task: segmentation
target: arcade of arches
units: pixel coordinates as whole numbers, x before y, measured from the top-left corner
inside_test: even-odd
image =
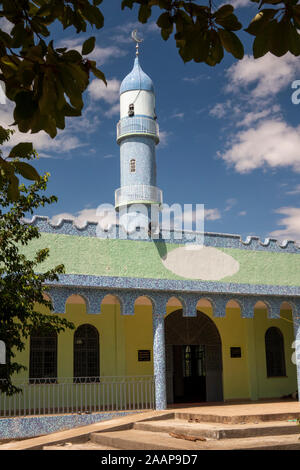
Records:
[[[181,302],[176,298],[171,298],[167,305],[165,324],[166,382],[168,402],[193,402],[269,398],[273,398],[294,392],[297,388],[296,368],[292,361],[294,335],[292,313],[288,305],[283,305],[279,319],[269,319],[265,306],[261,302],[256,305],[254,319],[242,318],[239,306],[235,301],[229,301],[224,318],[215,317],[209,301],[203,299],[197,304],[197,317],[183,317]],[[142,376],[153,375],[153,352],[152,305],[149,299],[145,297],[137,298],[133,315],[121,315],[119,301],[109,294],[102,303],[100,315],[87,314],[85,302],[80,296],[74,295],[67,300],[65,316],[75,324],[75,330],[69,330],[59,334],[55,340],[56,350],[51,355],[57,363],[52,367],[58,377],[71,377],[75,375],[88,374],[103,376]],[[31,370],[30,358],[34,356],[28,340],[27,348],[20,354],[20,360]],[[79,346],[80,341],[84,341],[88,334],[93,335],[94,348],[93,353]],[[273,364],[280,364],[277,368]],[[22,372],[24,379],[26,373]],[[89,360],[95,363],[89,364]]]

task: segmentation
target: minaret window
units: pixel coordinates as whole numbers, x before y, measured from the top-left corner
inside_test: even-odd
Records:
[[[136,169],[136,161],[135,159],[131,159],[130,162],[130,171],[131,173],[135,173]]]
[[[130,104],[129,106],[128,115],[130,117],[134,116],[134,104]]]

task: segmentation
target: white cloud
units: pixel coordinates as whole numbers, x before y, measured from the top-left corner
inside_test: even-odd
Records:
[[[226,103],[217,103],[214,107],[210,109],[209,114],[214,117],[219,118],[221,118],[225,116],[227,112],[227,108]]]
[[[210,79],[210,77],[209,75],[201,74],[200,75],[192,77],[185,77],[181,80],[183,80],[190,83],[196,84],[200,81],[206,79]]]
[[[99,100],[103,100],[110,104],[115,104],[119,99],[120,81],[115,78],[107,81],[107,87],[102,80],[96,79],[92,80],[88,87],[88,92],[92,99]]]
[[[101,80],[95,79],[89,85],[87,90],[89,94],[91,99],[96,101],[101,100],[105,102],[110,105],[109,109],[105,111],[104,115],[109,118],[119,113],[120,108],[119,101],[119,94],[120,86],[121,82],[114,78],[107,81],[107,87]]]
[[[14,24],[9,21],[4,17],[3,17],[1,18],[0,19],[0,29],[5,32],[8,33],[10,33],[11,30],[14,25]]]
[[[231,210],[233,206],[237,204],[237,200],[235,198],[231,198],[226,200],[226,206],[224,210],[226,212],[227,212]]]
[[[274,212],[285,216],[278,221],[277,225],[282,226],[285,228],[276,230],[270,233],[270,236],[278,238],[282,240],[288,239],[297,241],[299,244],[300,240],[300,207],[281,207]]]
[[[51,153],[53,152],[59,154],[67,153],[79,147],[86,145],[85,143],[81,142],[78,137],[67,130],[59,131],[56,137],[53,140],[46,132],[42,131],[34,134],[30,133],[21,133],[16,126],[9,125],[13,122],[13,103],[7,100],[6,107],[0,106],[0,121],[2,125],[15,131],[8,142],[3,143],[3,148],[8,149],[21,142],[32,142],[33,146],[42,158],[51,158]],[[81,118],[72,118],[76,120]]]
[[[290,191],[287,191],[286,194],[289,195],[295,195],[300,194],[300,184],[296,185],[294,189]]]
[[[280,106],[276,105],[273,106],[273,107],[265,109],[261,111],[255,112],[256,111],[248,112],[243,119],[241,121],[237,122],[237,126],[244,127],[248,127],[254,123],[272,114],[273,118],[280,110]]]
[[[75,215],[70,213],[60,213],[53,216],[51,220],[51,224],[58,224],[60,219],[70,219],[74,221],[75,225],[79,227],[83,227],[87,222],[95,222],[100,224],[102,228],[105,228],[111,224],[116,222],[117,213],[113,210],[107,210],[104,214],[104,211],[101,212],[98,208],[86,208],[76,212]]]
[[[240,211],[238,214],[238,216],[243,216],[247,215],[247,212],[245,211]]]
[[[164,147],[168,145],[169,138],[172,134],[172,132],[164,131],[159,130],[160,146],[163,147]]]
[[[108,61],[108,60],[124,56],[128,53],[124,48],[120,48],[116,46],[101,47],[96,44],[92,52],[88,55],[88,59],[95,60],[98,66],[102,65]],[[84,40],[81,36],[76,38],[62,39],[58,42],[57,47],[58,48],[66,47],[70,49],[76,50],[81,53],[82,47]]]
[[[212,220],[210,221],[221,219],[221,215],[219,209],[215,208],[211,208],[213,209],[205,209],[205,219],[208,220]]]
[[[235,170],[240,173],[244,173],[249,172],[257,168],[268,167],[274,168],[279,167],[290,166],[295,171],[300,172],[300,126],[293,127],[281,120],[270,120],[260,121],[255,128],[247,129],[232,137],[230,142],[228,143],[229,149],[223,153],[219,152],[219,156],[223,159],[230,165],[234,166]]]
[[[231,0],[230,4],[235,8],[244,7],[250,6],[249,5],[249,0]]]
[[[243,59],[233,64],[227,71],[227,76],[230,82],[225,89],[229,92],[240,92],[242,87],[254,86],[251,91],[248,90],[252,97],[258,99],[266,98],[275,95],[284,88],[290,86],[296,75],[300,70],[300,64],[298,58],[289,53],[281,57],[276,57],[269,53],[258,59],[246,55]]]
[[[183,112],[179,112],[177,113],[173,113],[175,114],[171,115],[171,118],[177,118],[182,119],[184,117],[184,113]]]

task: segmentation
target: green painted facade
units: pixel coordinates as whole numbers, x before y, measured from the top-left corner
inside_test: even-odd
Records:
[[[25,248],[24,253],[29,257],[33,257],[37,250],[46,247],[50,248],[50,255],[46,262],[41,266],[41,270],[47,270],[55,265],[63,263],[66,269],[66,274],[82,274],[100,276],[108,276],[161,279],[187,279],[175,274],[163,265],[162,260],[166,253],[183,245],[152,241],[101,239],[93,237],[81,237],[69,235],[42,233],[40,239]],[[300,286],[300,257],[298,253],[282,253],[267,251],[260,251],[242,250],[230,248],[216,248],[233,257],[240,265],[240,269],[236,274],[223,278],[222,282],[246,284],[256,284],[290,286]]]

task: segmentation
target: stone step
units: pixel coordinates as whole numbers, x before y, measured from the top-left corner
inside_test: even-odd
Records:
[[[92,433],[90,436],[91,441],[102,446],[110,446],[122,450],[199,450],[198,441],[194,442],[175,438],[170,436],[166,433],[160,432],[150,432],[133,429],[128,430],[109,432]]]
[[[184,439],[177,439],[168,435],[167,433],[156,432],[156,433],[134,429],[129,430],[109,432],[92,433],[90,437],[92,442],[101,446],[106,446],[116,448],[120,450],[201,450],[296,450],[300,450],[300,443],[298,435],[271,436],[225,439],[217,440],[211,439],[211,440],[191,442]]]
[[[294,422],[271,422],[255,424],[232,425],[213,423],[190,423],[186,421],[178,419],[169,419],[167,420],[162,420],[138,422],[133,425],[133,429],[151,432],[177,433],[189,436],[201,437],[211,439],[221,439],[244,438],[260,436],[268,436],[300,434],[300,428],[298,424]]]
[[[188,421],[191,420],[194,422],[209,423],[237,424],[256,423],[264,422],[273,421],[271,422],[280,421],[286,421],[300,418],[300,412],[296,412],[270,413],[235,415],[216,413],[212,414],[208,413],[184,412],[175,412],[174,418]]]

